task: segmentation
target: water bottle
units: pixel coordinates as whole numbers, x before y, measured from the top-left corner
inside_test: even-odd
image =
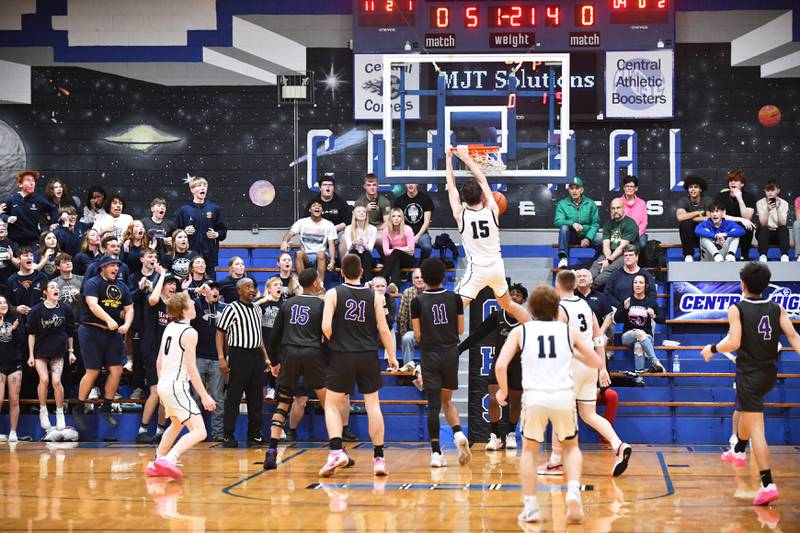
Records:
[[[680,371],[680,364],[679,355],[677,354],[673,354],[672,371],[674,373],[679,373]]]

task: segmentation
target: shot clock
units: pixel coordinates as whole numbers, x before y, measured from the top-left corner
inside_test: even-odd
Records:
[[[671,48],[674,41],[675,0],[364,0],[354,0],[354,48],[356,52],[379,52],[386,53],[407,51],[406,42],[412,50],[435,52],[500,52],[504,49],[535,51],[606,50],[647,50],[662,47]]]

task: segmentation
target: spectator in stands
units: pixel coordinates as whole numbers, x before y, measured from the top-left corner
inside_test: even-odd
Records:
[[[96,185],[92,185],[89,189],[87,194],[86,203],[83,210],[83,215],[80,221],[89,225],[93,225],[98,216],[106,214],[105,207],[106,192],[102,186]]]
[[[326,270],[333,271],[335,263],[335,253],[334,249],[337,236],[335,228],[332,222],[322,218],[322,203],[318,200],[312,199],[307,206],[309,217],[302,218],[296,221],[284,236],[281,245],[281,250],[287,252],[290,247],[290,241],[295,235],[299,235],[301,249],[297,251],[296,260],[296,267],[298,274],[305,268],[315,266],[317,270],[320,280],[324,280]]]
[[[48,228],[49,223],[42,223],[42,215],[48,220],[52,220],[53,226],[58,217],[58,212],[55,206],[43,196],[35,191],[35,183],[39,176],[38,171],[25,170],[16,175],[16,180],[19,191],[3,202],[6,204],[4,212],[0,214],[0,218],[8,224],[8,237],[20,246],[25,246],[35,250],[38,246],[41,232]]]
[[[700,245],[695,234],[696,226],[707,219],[706,210],[706,203],[701,196],[707,190],[707,183],[703,178],[690,175],[683,180],[683,188],[688,192],[688,196],[684,196],[678,200],[675,214],[679,225],[679,233],[685,262],[694,262],[694,249]]]
[[[435,209],[435,205],[430,196],[425,192],[420,192],[417,184],[405,184],[405,193],[396,198],[394,202],[394,207],[402,210],[406,225],[412,229],[416,246],[420,249],[420,263],[431,255],[432,249],[432,242],[428,231],[431,221],[432,214]]]
[[[133,357],[132,366],[133,376],[131,385],[133,389],[130,399],[139,400],[144,398],[145,377],[144,360],[145,355],[151,356],[142,352],[141,336],[146,306],[149,306],[148,299],[161,275],[156,271],[157,259],[157,252],[147,247],[140,256],[140,267],[131,274],[128,285],[131,292],[134,309],[134,319],[131,326],[131,333],[130,337]]]
[[[87,266],[84,276],[84,282],[99,274],[101,260],[106,256],[119,259],[121,248],[120,241],[114,235],[108,235],[101,240],[100,247],[102,255]],[[118,265],[117,274],[117,281],[127,285],[130,275],[130,271],[126,264],[122,263]]]
[[[55,262],[59,275],[53,279],[58,283],[59,291],[59,301],[64,304],[71,307],[74,317],[78,318],[82,310],[82,299],[80,296],[80,288],[83,279],[80,275],[73,274],[73,262],[70,255],[62,252],[56,257]],[[77,344],[77,336],[74,340],[76,353],[80,354]]]
[[[639,181],[636,176],[630,175],[624,177],[622,181],[623,187],[623,193],[621,197],[623,204],[625,215],[631,218],[637,224],[639,239],[638,243],[639,248],[643,249],[648,239],[646,233],[648,225],[648,218],[646,202],[637,196]]]
[[[78,221],[77,212],[76,207],[67,205],[60,209],[61,215],[58,226],[54,229],[60,249],[68,253],[73,256],[80,252],[81,239],[87,230],[92,226]]]
[[[194,298],[196,295],[196,291],[202,287],[206,282],[210,281],[206,274],[206,265],[205,261],[202,257],[198,256],[190,260],[188,277],[183,278],[180,283],[179,290],[187,291],[190,297]]]
[[[22,352],[23,328],[20,327],[20,319],[9,315],[9,303],[4,295],[0,295],[0,406],[3,402],[6,385],[8,389],[9,418],[10,430],[7,439],[9,443],[16,443],[18,439],[17,432],[20,410],[19,402],[23,371]]]
[[[651,273],[638,266],[639,252],[635,244],[630,244],[625,246],[623,254],[623,268],[613,273],[605,285],[604,293],[612,307],[619,308],[631,295],[633,278],[637,275],[644,275],[647,279],[648,285],[647,298],[651,300],[655,306],[657,297],[656,283]]]
[[[7,280],[10,275],[17,271],[19,265],[18,254],[19,246],[14,242],[8,239],[7,233],[8,227],[5,222],[0,221],[0,289],[4,289]]]
[[[793,229],[794,241],[796,260],[800,263],[800,194],[795,199],[794,204],[795,220],[793,224]]]
[[[387,294],[388,285],[386,279],[382,276],[376,276],[372,279],[372,283],[371,285],[374,291],[385,296],[385,303],[384,307],[386,316],[387,325],[391,331],[395,323],[396,306],[395,299],[392,295]]]
[[[64,208],[69,206],[76,210],[78,209],[73,198],[69,193],[65,183],[57,178],[52,178],[47,183],[45,188],[44,197],[60,211]],[[56,219],[49,222],[52,223],[56,222]]]
[[[112,234],[122,242],[122,237],[130,224],[133,220],[132,216],[124,213],[126,203],[121,194],[116,193],[112,193],[107,199],[105,207],[106,213],[96,217],[93,228],[97,230],[102,237],[108,234]]]
[[[748,261],[756,224],[751,221],[755,213],[756,202],[755,197],[744,189],[745,183],[745,174],[740,171],[729,171],[726,176],[728,188],[722,189],[715,198],[715,202],[719,204],[724,212],[725,220],[738,223],[744,230],[744,234],[739,240],[738,244],[741,249],[742,260]]]
[[[44,231],[40,237],[38,251],[38,262],[34,269],[41,271],[50,278],[54,277],[56,273],[55,258],[61,251],[58,245],[57,237],[53,231]]]
[[[95,230],[90,228],[84,235],[82,239],[79,253],[75,255],[73,260],[74,268],[74,272],[79,275],[84,275],[89,264],[95,261],[101,254],[99,247],[100,243],[99,233]]]
[[[194,176],[189,185],[193,198],[192,203],[181,206],[175,221],[176,228],[185,230],[189,238],[189,248],[205,259],[209,278],[214,278],[216,268],[218,264],[219,243],[225,240],[227,233],[227,228],[224,221],[221,207],[214,203],[206,200],[208,189],[208,183],[206,179]]]
[[[559,229],[558,246],[558,268],[565,268],[568,264],[569,246],[573,244],[579,244],[582,248],[591,247],[598,251],[603,245],[598,233],[600,228],[600,218],[598,209],[594,201],[584,195],[584,184],[581,178],[575,177],[568,187],[569,197],[559,200],[556,206],[554,221],[554,226]]]
[[[411,301],[420,293],[425,289],[425,285],[420,268],[415,268],[412,274],[412,286],[403,291],[397,317],[397,332],[401,340],[401,348],[403,356],[403,367],[399,370],[409,371],[409,363],[414,363],[414,350],[416,343],[411,318]]]
[[[172,241],[171,237],[177,228],[174,222],[165,218],[166,210],[166,201],[161,197],[156,197],[151,200],[150,208],[151,216],[147,217],[142,220],[150,243],[155,241],[159,259],[165,258],[172,245]]]
[[[247,275],[244,260],[238,256],[234,256],[229,259],[228,266],[228,274],[224,279],[219,281],[219,290],[222,300],[227,303],[237,302],[238,296],[237,284],[239,280],[246,278],[251,280],[257,287],[257,283],[255,279]]]
[[[133,220],[126,229],[121,239],[122,245],[122,249],[121,258],[132,273],[140,267],[140,257],[143,250],[148,248],[155,249],[155,243],[150,242],[143,222],[139,220]]]
[[[587,269],[580,269],[575,272],[576,278],[576,285],[575,294],[586,301],[596,318],[600,329],[600,335],[606,338],[607,345],[613,332],[613,321],[614,309],[605,294],[592,289],[592,273]],[[607,349],[606,356],[610,355]]]
[[[736,261],[736,252],[741,237],[746,235],[745,230],[738,224],[728,219],[723,205],[715,201],[709,206],[707,211],[709,218],[696,227],[695,232],[699,239],[702,260],[720,262],[724,259],[728,261]]]
[[[199,291],[195,299],[196,317],[190,323],[198,332],[197,357],[198,371],[207,391],[212,397],[217,405],[210,422],[211,429],[210,433],[212,442],[222,442],[224,438],[223,427],[224,403],[224,376],[220,370],[217,358],[215,343],[217,319],[221,316],[226,304],[220,302],[219,286],[216,281],[208,281],[203,289]]]
[[[780,262],[789,262],[788,254],[790,243],[789,237],[788,220],[789,205],[787,201],[780,197],[780,186],[775,179],[767,181],[764,188],[765,197],[756,202],[756,211],[760,225],[757,234],[758,247],[760,256],[759,261],[766,262],[768,249],[771,244],[778,244],[781,253]]]
[[[649,371],[659,373],[667,372],[656,357],[653,342],[654,338],[652,324],[657,315],[657,308],[647,296],[648,288],[648,280],[643,274],[638,274],[633,278],[632,287],[632,296],[624,302],[622,306],[618,308],[615,314],[615,321],[623,324],[622,345],[634,346],[635,370],[639,372],[645,371],[645,358],[650,362]]]
[[[347,252],[343,240],[343,232],[346,226],[350,223],[352,215],[352,210],[349,204],[340,196],[335,191],[335,178],[333,173],[325,173],[319,183],[319,194],[314,197],[315,200],[319,200],[322,205],[322,218],[328,220],[333,223],[337,234],[339,254],[342,258]]]
[[[606,282],[614,272],[620,269],[623,264],[623,255],[624,247],[629,244],[638,245],[638,228],[634,220],[624,214],[623,199],[615,198],[610,203],[611,218],[604,226],[603,230],[602,253],[592,265],[590,271],[594,280],[592,288],[599,290],[603,288]]]
[[[378,230],[376,244],[381,251],[383,230],[388,221],[392,206],[392,202],[384,195],[378,193],[378,178],[374,174],[370,173],[365,176],[363,186],[365,192],[356,201],[354,206],[362,206],[366,207],[369,221]]]
[[[7,284],[7,289],[10,299],[9,303],[15,307],[18,314],[27,315],[32,307],[42,301],[48,278],[45,274],[35,269],[33,250],[22,245],[19,249],[19,271],[8,277]]]
[[[372,253],[375,243],[377,235],[376,227],[368,223],[366,206],[358,206],[353,209],[351,223],[347,226],[343,232],[342,238],[344,243],[345,254],[350,253],[357,255],[361,258],[362,266],[364,272],[363,277],[364,282],[369,282],[373,276],[373,262]]]
[[[172,236],[172,243],[171,254],[165,257],[162,262],[162,265],[173,273],[176,277],[183,278],[187,276],[189,271],[189,265],[192,259],[200,254],[190,248],[190,239],[186,231],[182,229],[177,229]],[[208,264],[206,261],[206,266],[208,270]],[[212,276],[216,275],[212,272]]]
[[[278,274],[283,286],[281,299],[285,300],[294,295],[302,293],[302,287],[300,287],[297,276],[293,273],[294,267],[292,257],[290,253],[282,251],[278,258],[277,263],[279,270]]]
[[[390,218],[383,232],[382,246],[385,259],[384,270],[389,283],[399,287],[402,281],[402,268],[408,268],[413,267],[415,247],[415,240],[413,231],[405,222],[402,210],[394,207],[391,211]]]

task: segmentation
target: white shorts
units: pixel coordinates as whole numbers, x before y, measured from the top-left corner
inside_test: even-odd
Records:
[[[465,271],[455,288],[454,292],[460,296],[474,300],[482,289],[486,287],[491,287],[497,299],[508,292],[508,286],[506,278],[503,259],[501,259],[491,266],[478,266],[468,263]]]
[[[570,390],[543,392],[525,391],[521,413],[521,433],[525,438],[543,443],[548,422],[552,423],[554,434],[558,441],[562,441],[576,437],[578,432],[578,426],[574,392]]]
[[[201,413],[197,405],[191,395],[189,382],[175,381],[170,380],[166,381],[160,380],[157,387],[160,402],[164,406],[167,417],[175,417],[182,423],[186,422],[190,418],[195,415],[200,415]]]
[[[591,368],[579,361],[572,359],[573,391],[578,402],[597,402],[597,385],[599,370],[594,368]]]

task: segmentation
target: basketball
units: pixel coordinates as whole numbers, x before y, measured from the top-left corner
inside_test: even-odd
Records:
[[[761,125],[768,127],[773,127],[779,125],[781,118],[781,111],[777,106],[771,105],[763,105],[758,112],[758,119]]]
[[[506,210],[508,205],[506,197],[500,192],[494,190],[493,195],[494,199],[498,206],[499,210],[499,215],[502,215]]]

